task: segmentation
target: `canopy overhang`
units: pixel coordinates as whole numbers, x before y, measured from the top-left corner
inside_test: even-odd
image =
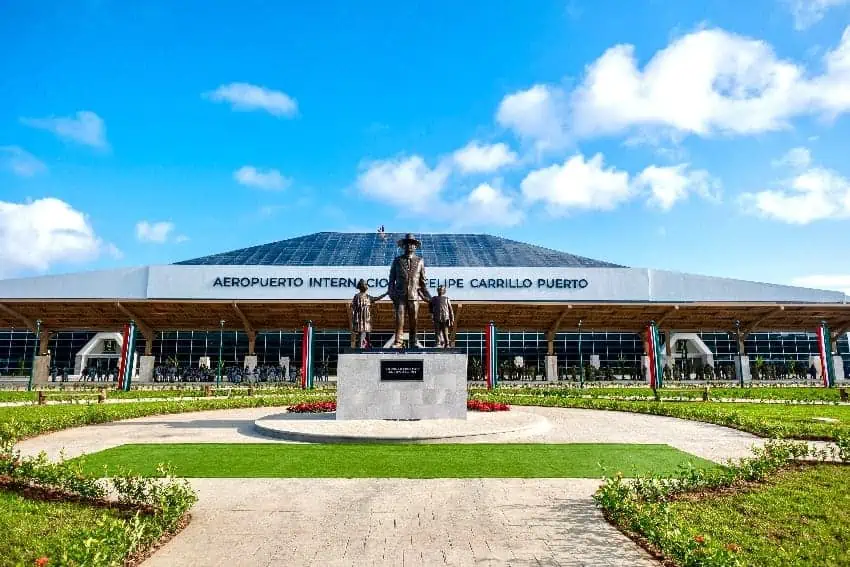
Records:
[[[652,320],[663,328],[684,331],[812,331],[824,320],[834,332],[846,332],[850,323],[850,304],[794,304],[717,302],[713,303],[508,302],[463,301],[455,303],[458,331],[480,331],[492,320],[502,330],[555,331],[583,330],[639,332]],[[273,300],[255,301],[205,300],[39,300],[7,300],[0,304],[0,328],[33,328],[38,319],[42,328],[52,331],[75,330],[118,331],[131,319],[152,330],[217,330],[222,326],[228,330],[296,330],[309,320],[317,329],[342,330],[349,328],[349,302],[344,300],[322,301]],[[373,330],[391,330],[393,326],[392,304],[388,299],[373,305]],[[425,303],[420,308],[421,328],[429,328],[431,320]]]

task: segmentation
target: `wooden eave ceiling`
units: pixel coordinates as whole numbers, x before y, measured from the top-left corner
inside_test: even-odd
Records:
[[[739,321],[741,330],[813,331],[823,319],[834,330],[847,327],[850,322],[850,304],[683,303],[679,304],[641,303],[574,303],[456,302],[458,330],[480,330],[491,320],[502,330],[570,331],[578,328],[579,320],[583,330],[640,331],[652,320],[658,321],[661,328],[682,331],[733,331]],[[0,301],[0,328],[27,328],[27,322],[42,321],[42,327],[51,331],[70,330],[118,330],[128,321],[127,313],[152,330],[191,330],[218,329],[221,320],[225,320],[224,329],[241,330],[246,328],[232,301],[119,301],[112,300],[58,301]],[[238,307],[253,330],[291,330],[299,328],[309,318],[318,329],[348,329],[348,301],[237,301]],[[391,302],[384,300],[373,307],[373,330],[389,330],[393,327]],[[420,303],[420,315],[425,321],[423,329],[431,325],[426,303]]]

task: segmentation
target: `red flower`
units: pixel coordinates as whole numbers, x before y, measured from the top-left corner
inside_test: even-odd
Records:
[[[704,544],[705,542],[705,537],[701,535],[696,535],[698,536],[694,536],[694,541],[699,544]]]
[[[49,563],[49,558],[44,556],[41,557],[35,560],[35,566],[38,567],[44,567],[48,565]]]
[[[491,412],[494,411],[507,411],[510,409],[508,405],[503,403],[485,401],[474,399],[470,399],[467,403],[467,409],[471,411]]]
[[[737,546],[739,545],[732,543],[730,543],[726,545],[726,550],[727,550],[734,553],[740,551],[740,546]]]
[[[327,401],[325,402],[305,402],[293,405],[287,408],[289,412],[296,413],[323,413],[336,411],[336,401]]]

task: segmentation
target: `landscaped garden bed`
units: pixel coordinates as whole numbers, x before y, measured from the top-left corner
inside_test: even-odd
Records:
[[[650,476],[624,481],[621,474],[607,479],[594,498],[607,520],[657,557],[679,567],[730,567],[742,565],[777,566],[850,565],[850,516],[847,512],[850,500],[846,487],[850,479],[850,468],[834,460],[850,461],[850,439],[840,439],[837,450],[812,450],[805,443],[772,441],[755,451],[755,456],[712,469],[685,467],[673,478]]]
[[[187,482],[174,479],[167,470],[159,466],[149,478],[116,475],[104,481],[85,474],[77,461],[50,462],[43,454],[37,457],[24,457],[14,449],[10,440],[0,444],[0,535],[0,565],[72,566],[105,567],[137,564],[159,545],[185,526],[189,520],[188,511],[197,498]]]

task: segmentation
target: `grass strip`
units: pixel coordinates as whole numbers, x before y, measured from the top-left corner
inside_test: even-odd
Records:
[[[710,423],[735,428],[764,437],[835,441],[840,436],[850,434],[850,406],[820,405],[799,405],[740,403],[652,401],[627,401],[603,399],[581,398],[550,393],[545,395],[539,394],[511,393],[504,390],[498,390],[491,393],[475,394],[478,399],[503,402],[513,405],[521,405],[622,411],[674,417]],[[818,421],[823,418],[836,421],[832,422]]]
[[[332,444],[309,445],[261,443],[257,444],[128,444],[80,457],[84,471],[90,474],[103,474],[105,464],[111,471],[120,468],[142,475],[153,475],[158,463],[168,462],[176,476],[192,478],[519,478],[596,478],[617,472],[629,476],[653,472],[660,475],[673,475],[681,465],[689,462],[698,467],[716,467],[713,463],[665,445],[607,444]]]
[[[741,564],[772,567],[824,565],[850,565],[850,490],[850,466],[823,464],[782,472],[761,485],[736,493],[708,493],[694,499],[676,501],[669,506],[675,524],[696,540],[735,551],[735,556]]]
[[[206,398],[194,400],[144,402],[121,404],[97,404],[0,407],[0,439],[8,438],[19,439],[78,426],[103,423],[125,419],[164,414],[170,414],[197,411],[259,407],[280,407],[307,401],[334,400],[332,396],[318,396],[314,394],[297,391],[285,395],[224,398]]]

